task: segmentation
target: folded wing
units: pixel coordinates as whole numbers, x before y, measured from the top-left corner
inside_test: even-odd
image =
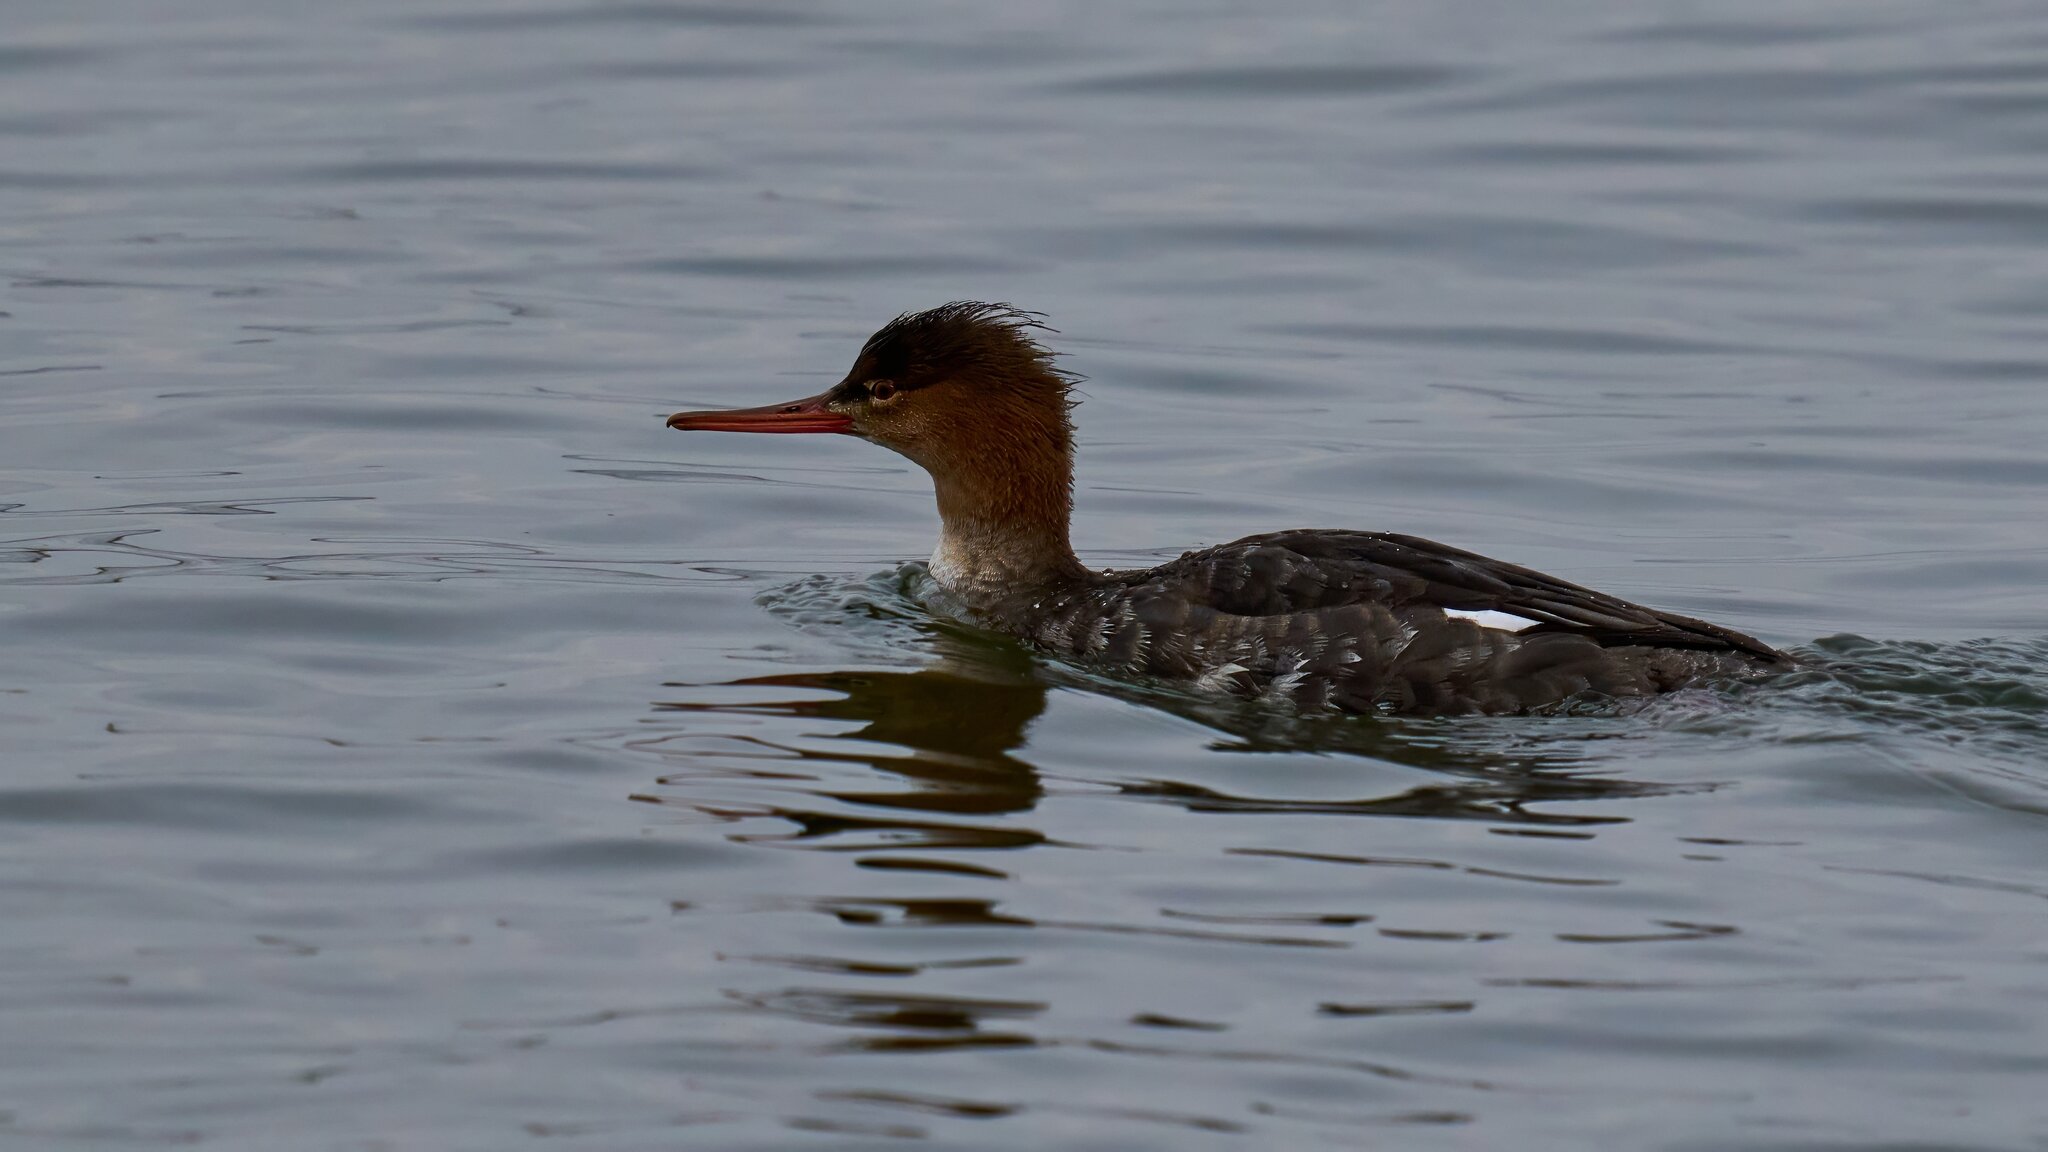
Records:
[[[1629,602],[1529,569],[1413,536],[1353,531],[1293,530],[1254,536],[1185,556],[1150,573],[1151,581],[1169,586],[1222,614],[1250,617],[1288,616],[1358,605],[1377,605],[1411,621],[1430,611],[1530,637],[1559,634],[1578,636],[1606,648],[1632,646],[1738,653],[1769,664],[1785,660],[1780,653],[1752,637],[1715,624]],[[1531,623],[1515,628],[1502,616]]]

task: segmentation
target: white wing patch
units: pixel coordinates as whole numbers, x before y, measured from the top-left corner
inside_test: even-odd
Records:
[[[1541,622],[1498,610],[1467,610],[1444,608],[1444,616],[1469,620],[1483,627],[1513,632],[1518,632],[1534,626]]]

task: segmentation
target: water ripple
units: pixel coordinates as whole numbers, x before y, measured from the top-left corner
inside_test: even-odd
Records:
[[[1449,85],[1466,75],[1462,70],[1447,66],[1410,63],[1277,66],[1225,65],[1101,76],[1063,82],[1052,86],[1053,90],[1067,93],[1223,99],[1306,98],[1373,96],[1422,90]]]

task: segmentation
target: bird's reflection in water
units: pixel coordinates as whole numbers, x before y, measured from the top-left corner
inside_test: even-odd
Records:
[[[1305,753],[1360,757],[1358,780],[1378,782],[1382,794],[1321,799],[1230,793],[1188,781],[1194,767],[1160,755],[1155,730],[1139,755],[1093,757],[1094,766],[1060,765],[1054,779],[1099,801],[1174,805],[1191,812],[1260,814],[1218,844],[1226,856],[1282,857],[1323,864],[1439,870],[1558,884],[1608,885],[1612,879],[1523,875],[1461,862],[1357,851],[1309,852],[1319,841],[1294,836],[1288,816],[1387,816],[1486,821],[1501,831],[1576,838],[1623,819],[1608,802],[1658,789],[1597,772],[1586,756],[1585,726],[1546,749],[1510,727],[1461,727],[1454,722],[1390,724],[1356,716],[1316,722],[1138,686],[1081,680],[1014,647],[947,632],[928,637],[940,658],[917,670],[799,671],[703,685],[668,684],[674,698],[655,703],[657,735],[640,746],[661,754],[672,769],[652,799],[734,822],[733,841],[853,855],[852,863],[877,882],[859,883],[834,866],[792,872],[779,891],[738,899],[744,911],[820,913],[854,933],[790,937],[803,943],[731,955],[763,973],[726,997],[751,1014],[850,1032],[825,1050],[885,1053],[1040,1046],[1050,1002],[991,994],[1005,984],[955,980],[935,969],[1010,968],[1076,941],[1130,940],[1132,949],[1180,944],[1332,954],[1357,947],[1357,926],[1377,918],[1355,908],[1171,907],[1103,914],[1092,901],[1033,901],[980,885],[1015,878],[1039,863],[999,851],[1044,846],[1085,847],[1073,834],[1106,822],[1064,820],[1072,811],[1037,811],[1048,793],[1029,739],[1056,694],[1083,691],[1186,717],[1221,735],[1205,748],[1266,758],[1278,778]],[[1252,1047],[1203,1056],[1416,1082],[1421,1071],[1340,1057],[1304,1056]],[[1094,1050],[1177,1058],[1173,1044],[1136,1044],[1121,1035],[1090,1037]],[[781,983],[788,972],[909,982],[892,987]],[[1135,1025],[1222,1030],[1226,1025],[1152,1015],[1138,1002],[1125,1015]],[[1417,940],[1495,939],[1494,933],[1394,927],[1376,930]],[[1386,787],[1388,762],[1425,772],[1406,787]],[[1356,892],[1357,882],[1334,882],[1331,890]],[[1470,1011],[1467,999],[1439,1010]]]
[[[1429,771],[1430,781],[1378,796],[1313,800],[1232,793],[1175,778],[1171,763],[1141,764],[1123,779],[1103,781],[1126,797],[1209,813],[1347,815],[1472,820],[1555,830],[1625,822],[1627,817],[1585,803],[1673,792],[1673,786],[1628,780],[1596,761],[1590,749],[1627,732],[1611,718],[1543,720],[1519,729],[1511,721],[1387,721],[1356,717],[1305,718],[1176,691],[1080,678],[1009,645],[949,632],[931,637],[941,659],[916,671],[862,670],[785,673],[709,685],[667,684],[720,696],[747,689],[745,701],[675,699],[653,705],[664,716],[734,716],[837,721],[859,725],[831,732],[730,733],[747,744],[743,756],[807,778],[801,795],[839,802],[829,806],[778,804],[731,815],[776,816],[797,826],[784,840],[852,852],[883,848],[1017,848],[1043,842],[1046,834],[1002,818],[1032,810],[1045,793],[1037,767],[1020,755],[1051,691],[1081,689],[1176,714],[1220,733],[1209,749],[1257,754],[1302,753],[1357,756]],[[693,745],[683,752],[661,740],[665,756],[730,761],[732,747]],[[683,770],[662,778],[668,788],[687,788],[701,773]],[[838,768],[865,766],[855,787]],[[698,719],[688,731],[705,735]]]
[[[793,673],[747,678],[709,687],[752,690],[760,696],[739,703],[681,700],[655,702],[659,713],[712,714],[849,722],[859,727],[824,733],[807,731],[794,740],[749,735],[747,757],[768,756],[786,771],[811,769],[816,784],[805,792],[864,812],[778,805],[769,813],[797,825],[791,839],[846,850],[885,848],[1019,848],[1044,841],[1042,832],[993,820],[961,823],[942,816],[994,818],[1034,809],[1044,791],[1037,770],[1010,753],[1025,746],[1027,726],[1046,708],[1047,689],[1022,651],[996,650],[950,652],[932,666],[914,671],[862,670]],[[859,787],[837,787],[843,766],[864,766],[874,771]],[[682,772],[661,779],[670,787],[686,784],[694,773]],[[797,698],[776,695],[783,688],[802,691]],[[690,753],[716,759],[730,751]],[[668,684],[669,688],[700,688],[704,685]]]

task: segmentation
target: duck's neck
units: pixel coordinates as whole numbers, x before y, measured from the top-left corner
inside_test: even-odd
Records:
[[[932,573],[940,583],[974,607],[987,608],[1085,581],[1089,574],[1072,552],[1070,537],[1072,454],[1063,443],[1058,452],[994,450],[969,469],[935,472],[934,483],[943,528],[932,561]]]

